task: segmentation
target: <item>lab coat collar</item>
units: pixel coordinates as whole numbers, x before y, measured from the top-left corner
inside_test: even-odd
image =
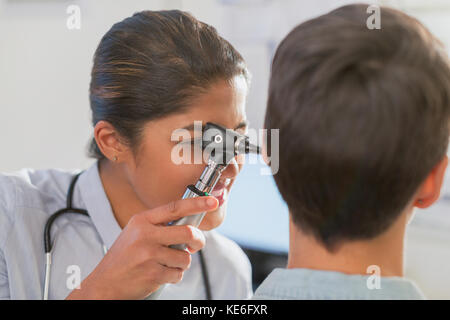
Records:
[[[109,249],[120,234],[121,229],[115,218],[109,201],[104,190],[99,174],[98,159],[94,164],[80,175],[77,184],[77,188],[79,188],[83,201],[95,227],[97,230],[105,246]]]

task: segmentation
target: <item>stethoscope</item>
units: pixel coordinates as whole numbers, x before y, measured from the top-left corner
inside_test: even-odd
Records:
[[[44,233],[45,266],[45,274],[43,298],[44,300],[48,300],[48,296],[49,286],[51,267],[52,257],[51,252],[52,248],[51,235],[51,228],[54,221],[60,216],[66,213],[76,213],[90,217],[89,216],[88,211],[84,209],[76,208],[72,207],[72,201],[74,189],[77,180],[82,172],[80,172],[73,177],[67,192],[66,204],[66,208],[61,209],[52,214],[48,219],[45,226]],[[204,284],[206,295],[207,301],[212,299],[210,283],[209,282],[208,272],[203,253],[199,250],[199,255],[201,266],[202,272],[202,276]],[[106,255],[107,248],[103,243],[103,251]]]

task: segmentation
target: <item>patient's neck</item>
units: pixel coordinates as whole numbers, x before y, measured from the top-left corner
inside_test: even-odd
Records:
[[[290,248],[287,268],[306,268],[320,270],[336,271],[349,274],[360,274],[364,275],[373,274],[367,272],[367,268],[372,265],[380,266],[381,276],[403,276],[403,254],[405,229],[408,214],[402,214],[392,226],[385,232],[376,238],[366,241],[357,241],[345,243],[336,248],[336,251],[330,253],[312,237],[304,233],[296,227],[290,218]]]

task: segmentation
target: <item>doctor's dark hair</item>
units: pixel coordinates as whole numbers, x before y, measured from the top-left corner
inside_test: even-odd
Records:
[[[265,124],[266,129],[279,129],[279,171],[274,177],[278,188],[288,206],[293,223],[304,233],[312,236],[329,251],[334,252],[343,242],[372,239],[386,231],[402,213],[433,168],[445,157],[449,143],[450,127],[450,68],[447,55],[438,40],[418,21],[394,9],[381,8],[381,29],[370,30],[366,27],[367,5],[352,5],[339,8],[329,13],[303,23],[291,31],[279,46],[273,59]]]
[[[94,126],[101,120],[109,122],[135,153],[140,143],[142,130],[146,122],[184,111],[193,97],[207,91],[209,87],[219,80],[229,81],[235,76],[242,75],[249,82],[249,73],[242,57],[231,44],[221,37],[213,27],[197,20],[188,13],[176,10],[169,11],[142,11],[115,24],[102,38],[94,56],[90,87],[90,104],[92,112],[92,122]],[[90,156],[99,159],[105,158],[92,137],[88,151]]]

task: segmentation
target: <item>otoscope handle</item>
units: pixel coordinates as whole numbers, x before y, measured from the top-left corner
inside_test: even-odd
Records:
[[[171,223],[170,225],[191,225],[195,227],[198,227],[206,213],[207,212],[202,212],[202,213],[190,216],[184,217]],[[200,196],[204,196],[208,195],[208,194],[199,190],[194,186],[190,185],[185,192],[185,193],[182,198],[183,199],[194,198]],[[184,250],[186,249],[186,244],[175,244],[177,245],[173,245],[169,246],[169,247],[177,249]]]
[[[169,224],[171,225],[192,225],[196,227],[200,224],[206,212],[205,212],[191,216],[184,217]],[[146,300],[153,300],[158,299],[166,285],[166,284],[162,285],[155,291],[146,298]],[[189,186],[184,195],[182,199],[186,199],[191,198],[198,197],[199,195],[189,189],[192,186]],[[169,247],[181,250],[186,250],[186,244],[177,244],[175,245],[170,245]]]
[[[206,167],[196,185],[189,185],[186,190],[182,198],[182,199],[186,199],[201,196],[207,196],[210,191],[214,188],[221,175],[222,171],[224,167],[213,163],[208,163],[210,164]],[[207,212],[202,212],[202,213],[190,216],[184,217],[169,224],[170,225],[191,225],[195,227],[198,227],[206,213]],[[166,285],[166,284],[160,286],[157,290],[150,294],[145,300],[153,300],[158,299]],[[177,244],[169,246],[169,247],[182,250],[186,250],[186,244]]]

